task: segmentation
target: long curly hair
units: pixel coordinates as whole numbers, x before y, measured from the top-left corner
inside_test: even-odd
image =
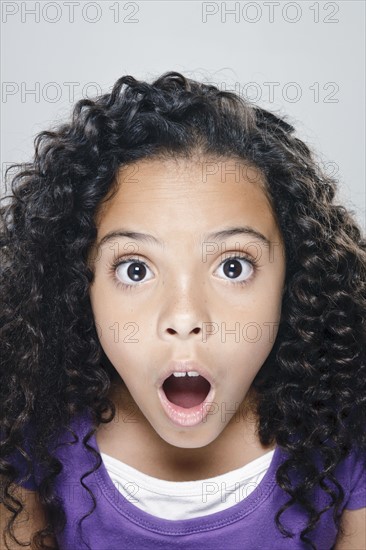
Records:
[[[25,506],[12,492],[18,471],[6,458],[17,448],[29,463],[27,480],[33,468],[29,455],[44,465],[44,476],[37,492],[46,511],[48,526],[32,535],[34,547],[52,549],[44,540],[65,528],[65,511],[51,488],[63,465],[47,450],[53,436],[61,430],[69,429],[74,416],[89,410],[94,424],[82,443],[98,457],[97,470],[103,461],[87,443],[101,422],[111,422],[117,410],[108,395],[117,372],[106,359],[98,338],[88,293],[94,274],[87,261],[97,235],[95,215],[101,202],[114,188],[119,167],[141,159],[206,156],[213,158],[238,158],[260,170],[285,243],[286,276],[280,324],[274,346],[253,382],[256,395],[255,408],[260,442],[266,446],[276,441],[290,456],[276,471],[276,482],[291,498],[276,512],[276,526],[285,537],[292,537],[279,518],[288,507],[299,504],[308,512],[308,525],[301,531],[301,540],[316,550],[310,536],[323,512],[333,507],[333,518],[340,533],[340,507],[345,493],[334,475],[335,468],[355,447],[366,451],[366,364],[365,360],[366,278],[366,241],[352,211],[335,202],[338,182],[323,171],[310,148],[294,135],[294,127],[283,118],[256,106],[232,92],[220,91],[217,87],[192,80],[176,72],[166,72],[151,84],[128,75],[118,79],[111,92],[92,99],[82,99],[75,104],[70,121],[36,135],[33,162],[9,167],[18,169],[11,181],[12,195],[2,198],[0,235],[2,307],[1,312],[1,413],[2,439],[0,449],[1,499],[12,515],[5,532],[12,536],[14,522]],[[331,496],[332,502],[325,510],[315,510],[310,494],[317,485]],[[303,475],[299,485],[294,488],[287,474],[294,468]],[[32,421],[35,433],[26,451],[24,433]],[[323,472],[314,467],[315,452],[325,461]]]

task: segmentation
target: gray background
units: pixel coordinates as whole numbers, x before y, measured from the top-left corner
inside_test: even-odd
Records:
[[[1,6],[2,43],[1,68],[1,158],[2,174],[9,163],[30,161],[33,154],[33,140],[37,133],[70,115],[73,104],[80,98],[108,92],[119,77],[125,74],[150,81],[168,70],[179,71],[189,77],[213,83],[222,89],[234,90],[261,106],[287,116],[297,129],[298,135],[319,152],[319,159],[328,173],[336,175],[340,185],[339,201],[353,210],[362,228],[366,229],[365,156],[365,1],[231,2],[165,1],[126,2],[110,1],[92,2],[79,0],[74,2],[28,2],[2,1]],[[9,186],[2,180],[2,194],[9,193]]]

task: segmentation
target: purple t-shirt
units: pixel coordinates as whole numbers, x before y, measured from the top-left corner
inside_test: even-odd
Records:
[[[83,445],[82,440],[91,427],[91,417],[86,414],[73,419],[72,426],[79,437],[79,442],[73,445],[60,445],[54,453],[63,463],[63,471],[56,477],[55,492],[63,502],[67,519],[65,530],[58,538],[59,550],[130,550],[173,549],[216,550],[220,548],[250,550],[255,548],[277,550],[309,549],[299,538],[301,530],[307,525],[307,513],[297,504],[292,506],[281,515],[280,520],[287,530],[294,534],[293,538],[285,538],[276,527],[275,514],[290,497],[276,483],[275,474],[278,467],[287,457],[286,452],[277,446],[268,470],[256,488],[243,500],[227,509],[205,516],[182,520],[161,519],[145,512],[126,499],[113,483],[103,463],[97,471],[83,478],[83,484],[91,489],[96,499],[96,508],[82,523],[82,533],[77,527],[78,521],[93,508],[92,498],[80,482],[80,478],[95,467],[96,459]],[[366,460],[361,452],[353,452],[336,468],[336,477],[346,493],[341,507],[352,510],[366,506]],[[315,530],[309,536],[319,550],[328,550],[335,544],[337,533],[332,516],[333,508],[322,514]],[[315,489],[313,503],[317,509],[323,508],[332,501],[323,490]],[[35,474],[22,486],[35,491],[40,481],[40,469],[35,464]],[[60,442],[73,441],[73,436],[68,432],[61,436]],[[95,436],[89,439],[88,444],[99,452]],[[17,453],[17,458],[13,460],[24,472],[21,456]]]

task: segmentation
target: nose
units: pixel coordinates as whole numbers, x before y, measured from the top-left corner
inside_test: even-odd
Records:
[[[159,326],[160,337],[166,341],[172,338],[184,340],[195,339],[199,339],[202,337],[203,323],[210,321],[206,307],[207,301],[201,287],[197,284],[192,283],[189,288],[181,285],[172,292],[166,292],[164,307],[161,313]]]

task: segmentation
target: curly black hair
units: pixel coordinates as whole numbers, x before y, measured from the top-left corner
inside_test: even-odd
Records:
[[[47,513],[48,526],[33,535],[34,548],[55,548],[44,541],[65,527],[65,511],[51,490],[62,465],[47,449],[57,431],[68,429],[75,415],[89,410],[94,424],[82,443],[99,457],[98,469],[102,458],[87,443],[101,422],[112,422],[117,409],[108,396],[117,372],[103,354],[94,321],[88,291],[95,276],[87,261],[97,235],[95,216],[100,204],[116,185],[116,173],[121,166],[142,159],[207,156],[218,158],[238,158],[260,170],[284,239],[286,256],[286,276],[279,330],[273,348],[253,382],[257,397],[255,407],[260,442],[265,446],[277,442],[290,456],[276,471],[277,484],[291,497],[277,512],[275,522],[282,535],[291,536],[279,519],[287,508],[298,503],[308,512],[308,524],[301,533],[301,540],[317,550],[309,535],[324,511],[332,507],[334,521],[341,532],[339,509],[345,492],[334,475],[335,468],[355,447],[366,451],[366,365],[365,360],[366,276],[366,241],[352,211],[335,202],[338,182],[323,171],[313,151],[294,135],[294,127],[285,119],[257,106],[234,93],[184,77],[181,73],[168,71],[151,84],[128,75],[118,79],[110,93],[76,102],[70,121],[36,135],[33,162],[9,167],[18,170],[11,183],[12,193],[0,210],[1,290],[1,423],[3,435],[0,448],[1,501],[13,515],[6,528],[8,534],[25,505],[10,492],[19,473],[7,459],[18,448],[29,464],[27,480],[33,468],[23,440],[26,427],[32,420],[35,431],[29,448],[35,462],[42,461],[45,471],[38,493]],[[317,485],[331,496],[332,504],[320,511],[313,507],[310,494]],[[302,482],[295,488],[287,475],[292,468],[302,473]],[[324,471],[314,468],[314,452],[322,455]]]

